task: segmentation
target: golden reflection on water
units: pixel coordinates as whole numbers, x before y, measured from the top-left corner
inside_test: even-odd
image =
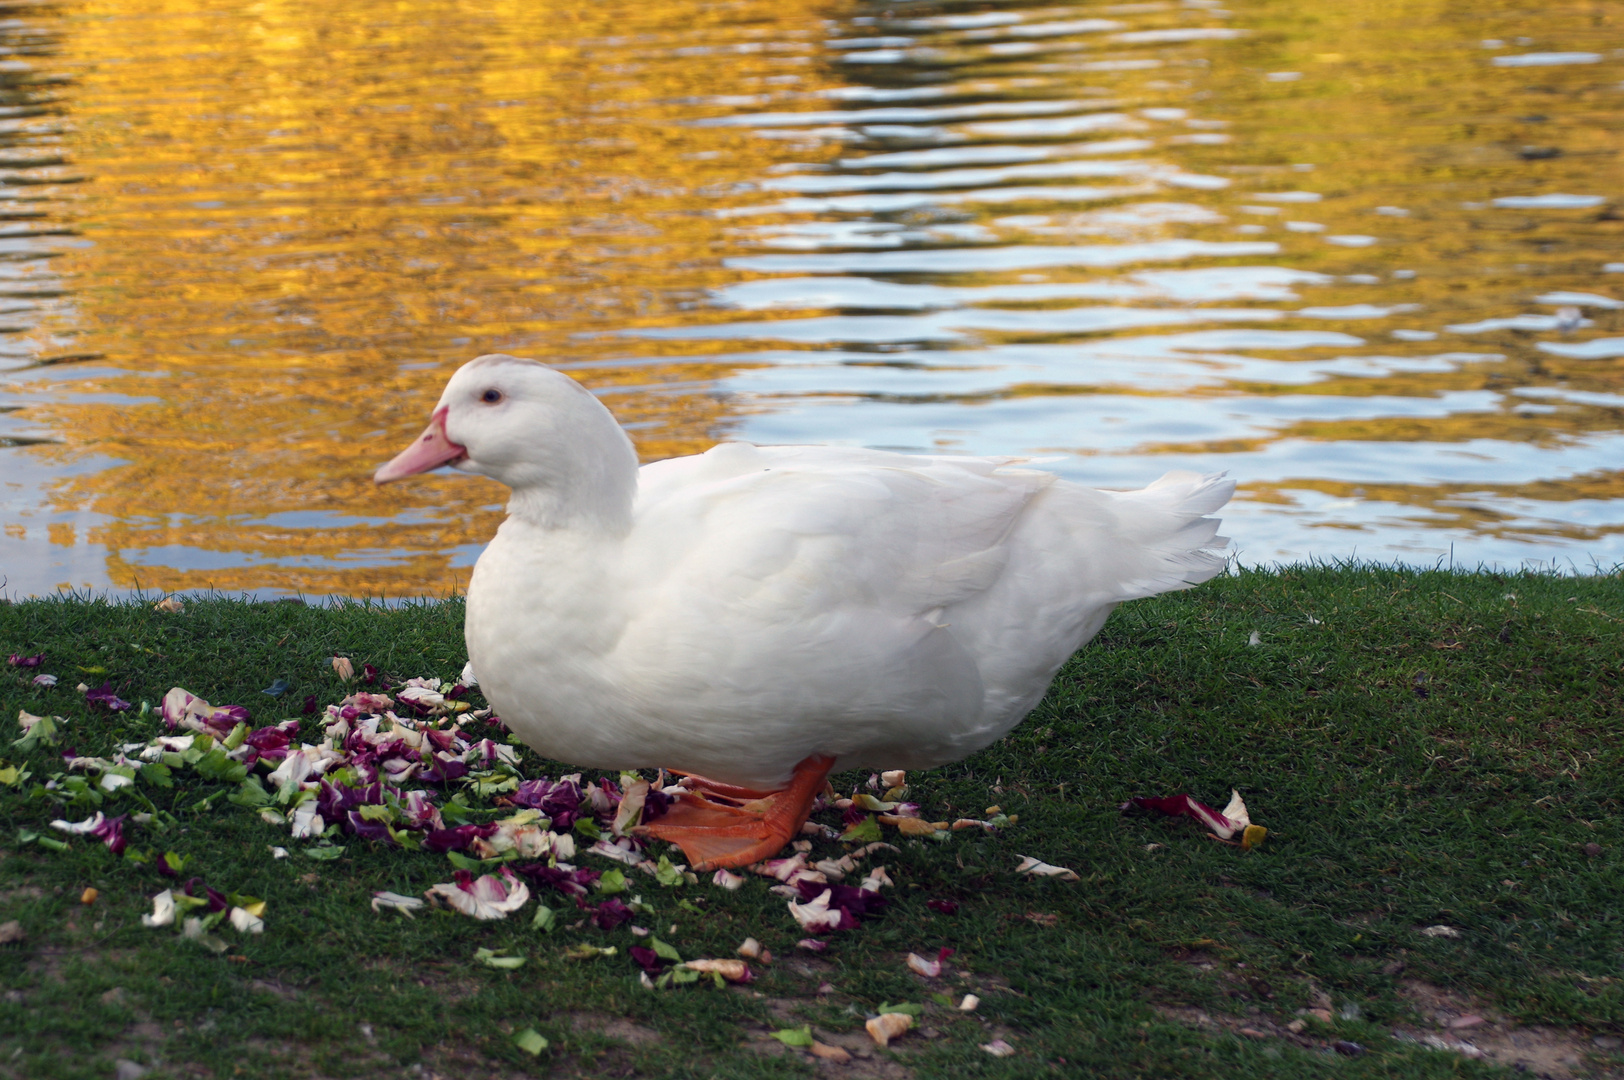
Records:
[[[40,405],[34,418],[66,439],[52,454],[65,461],[88,450],[129,464],[76,477],[53,495],[59,505],[90,506],[107,521],[89,539],[109,548],[109,577],[120,586],[245,588],[272,586],[363,594],[442,592],[458,579],[448,566],[457,547],[483,543],[499,520],[500,488],[481,480],[439,478],[379,492],[369,474],[422,419],[450,368],[480,350],[589,357],[571,334],[630,316],[655,317],[719,278],[706,188],[770,163],[765,147],[741,132],[678,125],[682,99],[784,72],[808,51],[805,7],[777,2],[729,5],[464,3],[336,5],[299,0],[197,14],[194,3],[117,3],[74,16],[64,43],[64,67],[79,72],[73,108],[76,160],[96,178],[72,209],[92,247],[73,254],[79,351],[100,353],[139,374],[87,378],[76,391],[128,395],[138,403]],[[644,430],[640,449],[652,458],[704,450],[727,415],[718,399],[658,389],[705,373],[652,366],[594,369],[589,382],[640,388],[613,399],[620,417]],[[120,552],[178,548],[275,556],[291,566],[134,567]],[[729,54],[727,70],[638,48],[639,40],[769,46]]]
[[[1244,484],[1237,520],[1261,534],[1290,519],[1291,539],[1248,544],[1254,558],[1303,552],[1304,536],[1394,528],[1503,541],[1493,556],[1608,550],[1624,533],[1624,359],[1574,359],[1540,349],[1624,334],[1618,309],[1585,306],[1588,327],[1455,333],[1441,327],[1554,309],[1535,294],[1624,292],[1601,267],[1624,257],[1618,195],[1624,4],[1559,4],[1532,17],[1508,2],[1252,0],[1228,15],[1212,3],[872,6],[789,2],[536,4],[507,0],[265,2],[204,8],[199,0],[93,0],[38,21],[56,36],[46,69],[65,74],[41,127],[24,131],[6,164],[40,183],[45,217],[0,280],[0,294],[32,305],[12,337],[8,429],[50,440],[5,451],[45,480],[0,507],[11,548],[105,551],[104,569],[66,583],[407,595],[454,589],[500,518],[501,489],[480,479],[441,476],[375,490],[370,471],[420,428],[450,369],[479,352],[506,351],[570,365],[625,421],[646,460],[701,450],[733,432],[986,452],[1057,451],[1074,455],[1067,475],[1151,478],[1163,466],[1232,467]],[[1275,266],[1327,276],[1299,296],[1123,300],[1144,311],[1225,309],[1234,326],[1340,335],[1359,344],[1255,345],[1156,358],[1179,369],[1162,382],[1131,356],[1079,375],[1072,360],[1000,360],[1030,347],[1090,348],[1228,325],[1080,330],[1065,322],[1078,299],[975,299],[1038,277],[1053,286],[1119,283],[1142,270]],[[1278,244],[1278,251],[1096,266],[966,264],[953,274],[883,261],[908,251],[1179,242]],[[818,274],[966,290],[964,330],[871,300],[796,299],[744,311],[707,298],[741,283]],[[1352,477],[1337,460],[1382,443],[1416,447],[1414,458],[1505,454],[1504,475],[1425,475],[1401,455]],[[1516,210],[1493,200],[1549,192],[1606,196],[1597,206]],[[1072,416],[1087,440],[1053,437],[1018,410],[1026,402]],[[1492,58],[1538,52],[1599,54],[1597,62],[1498,67]],[[946,110],[924,120],[862,122],[854,113],[888,106]],[[40,592],[59,580],[19,559],[13,586]],[[863,192],[927,193],[913,205],[862,203]],[[755,114],[846,111],[796,124]],[[1605,510],[1590,524],[1560,508],[1594,504]],[[1569,450],[1551,466],[1518,455]],[[944,170],[991,169],[943,185]],[[1042,103],[1077,101],[1055,122]]]

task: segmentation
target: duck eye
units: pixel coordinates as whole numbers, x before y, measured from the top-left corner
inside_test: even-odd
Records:
[[[504,396],[501,391],[494,388],[490,388],[483,392],[481,399],[483,402],[493,404],[501,401]]]

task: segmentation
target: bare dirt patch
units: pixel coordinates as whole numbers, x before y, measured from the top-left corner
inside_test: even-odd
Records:
[[[624,1043],[633,1047],[640,1047],[662,1042],[663,1035],[651,1028],[640,1025],[628,1019],[595,1012],[576,1012],[561,1015],[555,1018],[558,1022],[565,1023],[576,1032],[589,1033]]]
[[[1617,1061],[1618,1040],[1608,1036],[1591,1036],[1579,1030],[1540,1025],[1519,1026],[1485,1002],[1417,980],[1405,980],[1398,992],[1417,1012],[1419,1023],[1397,1027],[1394,1037],[1557,1080],[1579,1077],[1624,1077],[1624,1070]]]

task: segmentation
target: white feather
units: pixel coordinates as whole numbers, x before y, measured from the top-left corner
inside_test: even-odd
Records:
[[[1115,493],[1084,488],[1010,460],[915,456],[855,448],[721,445],[702,455],[637,467],[629,442],[606,409],[568,377],[531,362],[492,355],[465,365],[445,388],[446,434],[469,454],[457,467],[501,479],[515,489],[508,519],[480,558],[470,583],[466,632],[470,661],[498,714],[528,744],[549,757],[596,768],[673,767],[752,787],[778,785],[809,754],[835,754],[838,768],[921,768],[956,760],[1000,738],[1038,702],[1058,667],[1101,626],[1116,603],[1202,582],[1223,569],[1215,518],[1235,486],[1221,477],[1172,472],[1141,491]]]

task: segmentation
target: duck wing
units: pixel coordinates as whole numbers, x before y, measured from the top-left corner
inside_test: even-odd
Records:
[[[943,611],[987,590],[1005,572],[1011,535],[1027,506],[1056,480],[1041,471],[1004,468],[994,460],[927,458],[848,448],[767,448],[728,443],[696,459],[645,468],[633,531],[623,549],[623,627],[613,665],[627,676],[621,688],[663,723],[694,769],[723,779],[781,780],[798,760],[814,753],[908,764],[956,757],[957,733],[978,725],[985,695],[977,659],[943,620]]]

